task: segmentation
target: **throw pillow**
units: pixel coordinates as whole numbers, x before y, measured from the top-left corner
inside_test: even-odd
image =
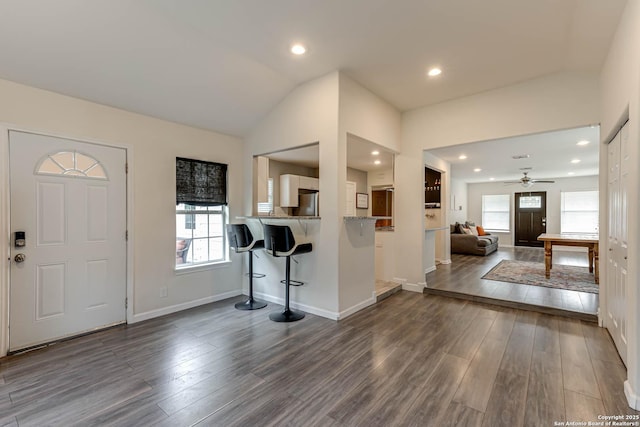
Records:
[[[471,228],[469,227],[474,227],[476,226],[475,222],[471,221],[466,221],[465,224],[465,226]]]
[[[474,236],[479,236],[479,234],[476,226],[473,226],[469,227],[469,228],[471,232]]]
[[[456,223],[456,233],[461,234],[465,234],[464,231],[464,226],[462,224],[458,223]]]
[[[477,226],[477,231],[479,236],[483,236],[487,234],[486,233],[482,226]]]
[[[463,227],[462,229],[464,234],[472,235],[473,234],[470,228]]]

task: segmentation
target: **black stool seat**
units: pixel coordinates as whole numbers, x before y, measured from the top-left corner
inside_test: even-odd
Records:
[[[253,297],[253,279],[265,277],[265,274],[253,274],[253,250],[264,249],[264,240],[253,239],[254,237],[246,224],[229,224],[227,227],[228,238],[230,247],[237,253],[247,252],[249,256],[249,297],[246,301],[235,304],[235,308],[241,310],[253,310],[263,308],[267,306],[266,302],[258,300]]]
[[[274,312],[269,315],[270,319],[277,322],[291,322],[299,320],[305,317],[305,313],[296,311],[290,309],[290,287],[293,281],[297,285],[301,285],[304,283],[291,280],[290,275],[290,256],[312,252],[312,243],[303,243],[297,244],[289,226],[264,224],[264,246],[267,253],[275,257],[286,257],[285,281],[285,307],[283,312]]]

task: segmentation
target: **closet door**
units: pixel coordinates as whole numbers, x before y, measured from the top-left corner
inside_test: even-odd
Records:
[[[626,363],[627,353],[627,301],[627,259],[628,237],[628,194],[630,165],[628,138],[628,125],[625,125],[609,144],[608,149],[608,222],[607,267],[607,295],[605,323],[613,339],[622,360]]]

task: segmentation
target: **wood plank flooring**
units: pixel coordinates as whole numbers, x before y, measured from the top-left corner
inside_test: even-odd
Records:
[[[232,308],[238,297],[129,326],[121,326],[20,355],[0,359],[0,426],[67,426],[71,425],[160,426],[439,426],[458,425],[489,426],[551,426],[554,421],[577,420],[597,421],[597,416],[636,413],[627,407],[623,391],[626,372],[606,331],[588,322],[449,298],[402,291],[338,323],[309,314],[303,320],[292,324],[271,323],[267,313],[280,307],[272,304],[265,310],[239,311]]]
[[[426,274],[427,287],[423,292],[437,295],[470,299],[476,301],[497,304],[513,308],[528,309],[545,313],[565,316],[587,321],[597,322],[597,313],[599,305],[598,294],[488,280],[481,278],[502,260],[517,260],[544,263],[544,252],[542,248],[517,247],[513,248],[502,248],[486,257],[469,255],[452,254],[452,264],[438,265],[436,271]],[[554,264],[581,266],[588,267],[587,252],[555,250],[554,255]]]

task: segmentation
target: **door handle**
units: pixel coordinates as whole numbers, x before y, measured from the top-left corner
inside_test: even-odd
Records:
[[[25,254],[21,253],[19,253],[15,255],[14,260],[16,263],[20,263],[24,262],[26,258]]]

